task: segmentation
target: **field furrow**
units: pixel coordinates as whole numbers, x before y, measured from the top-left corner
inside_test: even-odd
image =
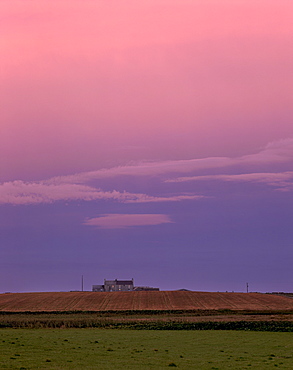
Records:
[[[0,294],[0,311],[20,312],[29,311],[33,312],[48,311],[115,311],[120,310],[124,311],[131,310],[226,310],[293,310],[293,299],[277,295],[256,293],[232,293],[210,292],[172,291],[134,291],[132,292],[54,292],[32,293],[12,293]]]

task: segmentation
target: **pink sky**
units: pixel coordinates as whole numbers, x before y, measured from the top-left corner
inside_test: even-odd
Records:
[[[124,164],[134,160],[189,159],[214,155],[237,156],[256,151],[268,142],[293,136],[292,115],[293,78],[292,73],[293,52],[291,47],[293,26],[292,18],[293,6],[290,1],[179,1],[67,1],[53,2],[39,1],[2,1],[0,5],[1,19],[0,95],[1,107],[1,158],[1,180],[27,178],[31,180],[66,173]]]

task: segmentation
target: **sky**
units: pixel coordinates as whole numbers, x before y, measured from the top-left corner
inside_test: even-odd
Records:
[[[247,282],[251,292],[293,291],[293,48],[293,4],[291,0],[59,0],[1,0],[0,8],[0,292],[59,291],[80,290],[83,275],[85,290],[91,290],[93,284],[102,284],[104,279],[134,279],[134,285],[158,287],[162,290],[229,291],[245,292]]]

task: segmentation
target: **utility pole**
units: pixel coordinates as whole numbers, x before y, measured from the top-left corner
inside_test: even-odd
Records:
[[[82,287],[82,291],[83,293],[83,288],[84,284],[83,279],[83,274],[82,276],[81,283]]]
[[[247,294],[249,291],[249,285],[250,284],[246,283],[246,288]]]

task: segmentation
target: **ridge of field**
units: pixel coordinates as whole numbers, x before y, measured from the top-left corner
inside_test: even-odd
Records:
[[[293,310],[293,299],[276,295],[260,293],[234,293],[212,292],[174,291],[133,291],[131,292],[50,292],[28,293],[6,293],[0,294],[0,312],[50,312],[57,311],[61,312],[70,311],[95,311],[99,312],[112,311],[131,311],[135,310],[139,311],[148,310],[153,311],[184,310],[276,310]]]

